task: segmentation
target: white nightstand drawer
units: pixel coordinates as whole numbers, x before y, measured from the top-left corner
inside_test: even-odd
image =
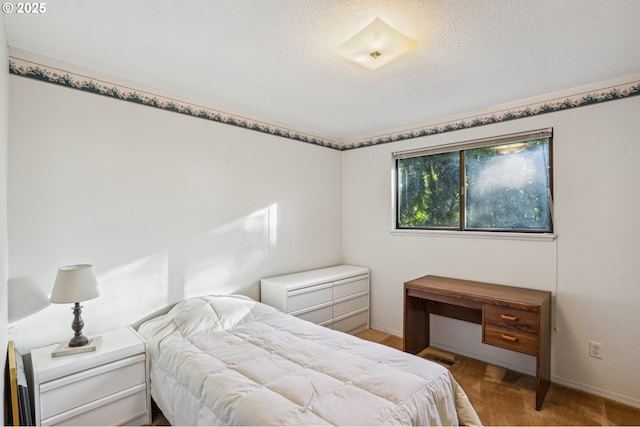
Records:
[[[309,307],[332,301],[332,283],[310,287],[299,290],[288,292],[288,303],[287,312],[289,313]]]
[[[367,308],[369,304],[369,294],[365,292],[363,295],[353,297],[349,297],[341,300],[335,303],[333,307],[333,317],[337,318],[346,314],[352,312],[362,309]]]
[[[46,419],[42,419],[42,425],[84,425],[101,426],[128,424],[133,421],[148,420],[147,399],[146,386],[140,385],[131,389],[125,390],[118,393],[90,403],[59,415]]]
[[[140,384],[146,384],[146,367],[144,354],[117,361],[55,380],[40,384],[40,410],[41,418],[44,419],[78,407]]]
[[[333,295],[333,299],[335,300],[351,295],[366,291],[368,291],[369,287],[369,275],[363,275],[356,277],[342,280],[334,282]]]

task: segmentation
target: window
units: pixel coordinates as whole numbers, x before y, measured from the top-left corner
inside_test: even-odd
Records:
[[[394,196],[395,230],[410,229],[552,233],[553,229],[551,212],[552,204],[551,129],[544,130],[432,148],[394,153]]]

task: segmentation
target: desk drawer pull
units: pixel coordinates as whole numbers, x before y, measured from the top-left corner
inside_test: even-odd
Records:
[[[519,317],[510,315],[502,314],[499,316],[504,320],[512,321],[516,321],[519,319],[517,318]]]
[[[513,336],[504,334],[501,334],[502,339],[506,341],[512,342],[516,342],[518,341],[518,337]]]

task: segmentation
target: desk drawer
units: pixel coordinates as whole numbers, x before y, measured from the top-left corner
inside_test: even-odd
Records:
[[[538,311],[532,311],[503,306],[489,304],[485,304],[483,311],[483,322],[486,326],[488,324],[496,327],[508,329],[514,331],[518,331],[537,334],[539,330]]]
[[[489,344],[527,354],[536,355],[538,347],[539,324],[537,312],[489,304],[485,304],[483,311],[483,342]]]
[[[537,353],[538,343],[537,335],[521,332],[515,332],[508,330],[497,328],[490,325],[485,325],[483,328],[483,342],[492,345],[536,356]]]

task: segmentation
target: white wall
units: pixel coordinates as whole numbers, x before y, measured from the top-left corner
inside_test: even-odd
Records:
[[[8,311],[7,298],[7,269],[8,265],[7,244],[7,207],[6,203],[7,193],[7,158],[8,130],[9,78],[8,67],[0,67],[0,366],[5,366],[7,340]],[[0,63],[7,64],[8,58],[8,52],[4,17],[0,17]],[[0,387],[0,401],[4,402],[4,387]],[[0,416],[4,422],[4,406],[0,410]]]
[[[638,194],[640,171],[636,164],[640,154],[637,125],[640,96],[576,109],[401,142],[347,151],[343,159],[343,262],[369,266],[372,272],[372,327],[401,334],[403,310],[403,282],[423,275],[432,274],[553,291],[557,329],[552,336],[552,380],[640,406],[640,380],[636,367],[640,352],[637,328],[640,323],[640,292],[637,267],[640,250],[640,200]],[[391,152],[537,129],[554,127],[554,188],[557,241],[553,242],[511,241],[497,239],[394,235],[390,234],[391,212]],[[480,326],[437,317],[432,324],[435,344],[526,371],[533,370],[533,359],[480,344]],[[588,357],[589,339],[604,343],[603,360]]]
[[[190,296],[213,293],[241,293],[259,299],[259,279],[266,276],[338,264],[341,260],[341,152],[96,95],[11,75],[9,167],[9,190],[10,318],[16,318],[15,337],[22,350],[71,338],[71,306],[49,304],[47,300],[59,265],[90,262],[97,270],[102,296],[84,303],[85,333],[90,335],[132,322],[163,305]]]
[[[402,282],[429,273],[554,291],[556,328],[552,344],[552,379],[640,406],[640,392],[633,364],[640,358],[640,342],[635,329],[640,322],[638,281],[633,269],[640,251],[639,204],[636,194],[640,171],[632,162],[640,155],[635,124],[640,105],[638,97],[423,138],[343,152],[323,148],[13,76],[8,78],[5,70],[0,78],[10,88],[8,217],[9,233],[9,317],[15,321],[15,338],[22,350],[70,338],[71,311],[64,305],[50,305],[47,300],[59,265],[92,262],[99,274],[102,297],[85,303],[86,333],[93,334],[134,321],[163,304],[197,294],[242,292],[257,299],[260,277],[347,262],[372,268],[372,327],[399,334],[402,330]],[[390,235],[391,152],[498,135],[553,126],[557,241],[551,242]],[[449,319],[435,318],[433,338],[438,345],[531,372],[533,359],[481,345],[479,327]],[[604,342],[604,359],[588,358],[588,340]],[[0,205],[0,252],[4,240],[2,218],[5,210]],[[6,296],[4,280],[0,276],[0,299]],[[0,334],[6,334],[6,320],[0,319]],[[7,255],[0,253],[0,262],[7,263]],[[0,149],[8,139],[0,136]],[[0,203],[6,191],[0,187]]]

